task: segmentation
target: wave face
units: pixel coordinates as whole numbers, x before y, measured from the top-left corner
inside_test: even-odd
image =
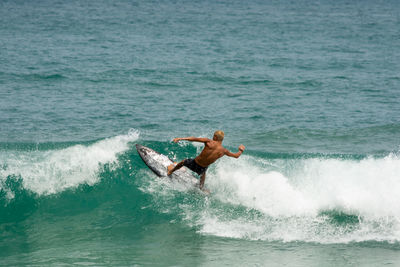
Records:
[[[0,221],[6,221],[23,219],[37,208],[39,202],[43,200],[47,201],[53,197],[68,193],[77,194],[77,203],[79,203],[79,197],[86,197],[81,194],[82,186],[92,187],[102,183],[103,176],[112,179],[114,171],[121,170],[119,156],[131,148],[130,143],[138,139],[139,133],[133,130],[127,134],[101,140],[87,144],[73,144],[66,147],[64,143],[60,149],[57,144],[44,144],[45,150],[39,149],[32,149],[33,145],[26,145],[25,148],[0,150]]]
[[[72,144],[59,148],[33,149],[3,149],[0,154],[1,159],[0,182],[0,223],[5,223],[22,221],[38,213],[48,213],[55,215],[89,213],[93,209],[111,213],[115,216],[106,220],[118,224],[145,227],[147,223],[175,222],[184,227],[192,228],[201,235],[233,238],[238,239],[288,242],[295,241],[323,243],[342,243],[370,241],[396,243],[400,242],[400,201],[397,194],[400,190],[400,157],[393,153],[383,157],[331,156],[298,154],[294,155],[273,155],[248,152],[239,159],[223,158],[209,169],[206,184],[212,193],[206,197],[196,189],[165,179],[159,179],[143,164],[133,145],[140,142],[176,160],[192,156],[199,152],[202,147],[189,144],[174,145],[168,142],[156,142],[140,140],[138,131],[84,144]],[[102,203],[110,204],[104,207]]]

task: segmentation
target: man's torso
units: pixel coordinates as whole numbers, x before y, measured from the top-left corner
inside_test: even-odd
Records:
[[[203,167],[207,167],[225,154],[225,149],[220,142],[212,140],[209,140],[211,141],[205,143],[205,146],[202,152],[195,159],[195,160],[199,165]]]

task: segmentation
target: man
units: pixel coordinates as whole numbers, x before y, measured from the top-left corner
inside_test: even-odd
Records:
[[[245,145],[240,145],[238,153],[233,153],[228,150],[222,146],[222,142],[224,137],[224,132],[219,130],[214,133],[213,139],[193,137],[177,138],[173,139],[173,142],[177,143],[177,142],[182,140],[194,142],[201,142],[205,145],[201,153],[194,159],[186,159],[180,162],[176,165],[172,164],[167,167],[168,175],[170,175],[175,171],[179,169],[183,166],[185,166],[200,175],[200,189],[203,189],[204,184],[206,175],[206,171],[209,165],[213,163],[218,159],[226,155],[230,157],[239,158],[239,157],[245,149]]]

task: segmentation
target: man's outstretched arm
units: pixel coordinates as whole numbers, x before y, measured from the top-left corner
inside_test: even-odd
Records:
[[[191,137],[184,137],[182,138],[175,138],[174,137],[173,142],[177,143],[177,142],[182,140],[187,141],[196,142],[200,142],[205,143],[211,141],[211,140],[207,138]]]
[[[238,149],[239,151],[235,153],[233,153],[226,149],[225,151],[225,155],[229,156],[230,157],[239,158],[242,153],[245,149],[245,146],[244,145],[240,145]]]

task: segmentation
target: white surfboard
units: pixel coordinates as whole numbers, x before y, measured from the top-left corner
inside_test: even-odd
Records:
[[[164,177],[177,180],[180,182],[186,183],[195,186],[199,184],[199,179],[195,177],[191,171],[184,166],[169,176],[167,176],[167,167],[174,162],[166,156],[155,151],[147,147],[137,144],[136,143],[136,148],[139,154],[146,165],[159,177]]]

